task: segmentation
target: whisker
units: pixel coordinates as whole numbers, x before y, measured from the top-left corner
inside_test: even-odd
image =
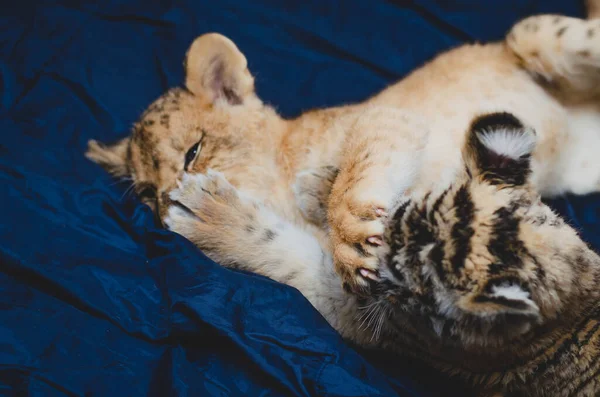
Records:
[[[123,194],[121,195],[120,200],[122,200],[132,191],[135,186],[135,183],[131,183],[129,187],[125,190]]]
[[[373,338],[375,341],[379,340],[385,321],[389,315],[389,309],[386,307],[382,307],[382,312],[377,322],[375,331],[371,339],[373,342]]]
[[[361,324],[359,325],[359,329],[366,329],[366,327],[365,327],[367,319],[371,316],[373,311],[372,310],[371,308],[370,308],[363,312],[363,314],[360,319],[361,320]]]
[[[360,313],[357,313],[357,320],[360,321],[364,321],[365,317],[369,314],[370,309],[378,303],[376,301],[364,306],[359,306]]]
[[[365,306],[359,306],[359,309],[364,310],[362,309],[367,309],[373,306],[378,304],[379,302],[377,301],[375,301]]]
[[[114,181],[107,185],[110,187],[111,187],[120,183],[127,182],[133,182],[133,178],[129,177],[122,177]]]
[[[378,317],[381,310],[381,306],[376,306],[374,310],[373,311],[373,315],[370,317],[367,328],[371,328],[372,330],[374,323],[375,325],[376,320]]]
[[[376,313],[379,307],[378,302],[374,302],[377,304],[371,306],[366,312],[367,313],[364,317],[360,325],[360,329],[365,329],[369,328],[372,322],[372,320],[376,315]]]

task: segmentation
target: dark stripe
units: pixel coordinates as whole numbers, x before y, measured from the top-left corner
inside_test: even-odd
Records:
[[[498,297],[483,295],[479,295],[474,298],[474,302],[481,303],[493,303],[497,304],[511,308],[525,311],[530,307],[526,303],[522,301],[509,299],[504,297]]]
[[[402,221],[407,209],[411,202],[411,200],[408,200],[400,206],[396,211],[393,217],[393,220],[395,225],[399,225]]]
[[[423,279],[422,284],[422,292],[416,296],[421,304],[429,315],[435,315],[437,312],[437,304],[434,295],[434,291],[433,293],[434,288],[433,283],[430,277],[428,277]]]
[[[422,286],[423,284],[423,276],[421,272],[423,265],[420,258],[420,254],[424,247],[434,242],[434,236],[433,231],[427,221],[426,214],[426,209],[425,202],[410,208],[410,212],[404,217],[404,221],[406,232],[404,236],[405,247],[404,248],[404,261],[401,265],[406,271],[410,271],[412,280]],[[392,271],[396,275],[396,269],[392,267]]]
[[[484,159],[480,164],[481,174],[484,179],[493,185],[506,185],[519,186],[524,185],[531,172],[530,163],[531,155],[525,155],[517,160],[513,159],[488,151],[482,159]]]
[[[433,231],[427,221],[425,203],[421,206],[414,206],[405,221],[408,234],[406,237],[406,248],[408,257],[407,260],[412,265],[419,265],[420,263],[418,257],[423,247],[431,243],[435,242]]]
[[[577,331],[585,326],[590,321],[590,317],[598,317],[597,309],[591,315],[579,323],[577,327],[571,328],[573,331],[573,335],[562,343],[554,353],[551,358],[544,361],[537,367],[536,372],[541,373],[545,371],[549,368],[555,366],[558,361],[563,358],[565,353],[570,349],[580,350],[583,345],[588,342],[591,337],[600,327],[600,322],[598,322],[580,341],[577,335]]]
[[[450,261],[454,273],[459,273],[464,266],[465,261],[471,250],[471,239],[474,234],[474,231],[471,225],[473,221],[475,208],[471,198],[470,193],[465,185],[458,190],[454,198],[454,202],[455,214],[458,220],[451,229],[451,239],[453,243],[454,253]]]
[[[505,112],[496,112],[498,113],[493,113],[482,115],[474,119],[471,125],[471,132],[478,132],[487,131],[495,129],[522,129],[523,125],[519,119],[511,113]]]
[[[430,252],[429,254],[429,258],[433,264],[439,279],[443,282],[446,278],[446,270],[443,264],[443,260],[445,256],[445,250],[443,242],[437,242]]]
[[[403,245],[403,240],[404,238],[402,229],[403,225],[403,219],[409,206],[412,201],[408,200],[399,207],[394,214],[392,219],[391,226],[391,230],[390,239],[389,243],[393,251],[400,249]]]
[[[390,251],[387,261],[387,265],[389,269],[390,270],[397,281],[401,282],[405,281],[405,278],[402,272],[398,269],[397,270],[396,265],[400,264],[398,262],[394,260],[394,256],[399,253],[395,249],[394,251]]]
[[[558,335],[555,339],[551,340],[548,344],[537,347],[535,352],[516,361],[513,365],[498,369],[498,371],[509,372],[509,371],[516,372],[527,370],[532,365],[546,361],[543,357],[548,351],[554,348],[559,344],[561,345],[568,344],[570,339],[566,339],[560,342],[562,335]],[[581,329],[589,320],[589,316],[578,322],[572,329]],[[543,340],[542,338],[543,334],[541,334],[539,340]],[[546,335],[551,337],[551,334]],[[560,346],[555,349],[560,349]]]
[[[391,224],[391,231],[388,243],[390,247],[386,260],[386,264],[398,281],[404,281],[404,275],[396,269],[396,263],[394,258],[404,246],[405,243],[402,229],[403,225],[403,220],[411,201],[408,200],[400,206],[396,211],[393,216]]]
[[[361,243],[356,243],[353,245],[355,249],[362,257],[366,257],[370,255],[368,253],[362,245]]]
[[[428,214],[428,218],[429,222],[433,225],[436,225],[437,223],[435,219],[435,215],[439,210],[445,198],[451,189],[449,188],[445,190],[444,190],[440,196],[439,196],[431,207]]]
[[[579,385],[570,395],[575,396],[579,396],[579,393],[592,382],[598,380],[598,379],[600,375],[600,365],[591,375],[587,376],[582,379],[577,379],[581,382]],[[599,390],[593,390],[596,394]],[[597,359],[592,362],[597,363]]]
[[[489,266],[488,270],[490,274],[497,274],[509,268],[521,268],[523,264],[523,258],[527,255],[533,258],[526,248],[523,242],[519,237],[520,219],[514,213],[518,204],[513,203],[509,206],[500,208],[494,212],[495,218],[490,240],[487,247],[489,252],[497,258],[497,262]]]
[[[556,35],[557,37],[561,37],[566,31],[568,28],[568,26],[567,26],[560,28],[556,33]]]
[[[443,266],[443,260],[445,256],[445,251],[444,242],[440,241],[437,241],[434,246],[431,250],[428,256],[429,260],[433,263],[434,267],[439,279],[443,282],[445,280],[446,272]],[[442,204],[444,200],[450,191],[450,187],[449,189],[444,190],[440,196],[436,200],[429,210],[427,217],[429,222],[433,228],[437,227],[437,221],[435,218],[435,216]],[[432,281],[426,280],[430,283]]]

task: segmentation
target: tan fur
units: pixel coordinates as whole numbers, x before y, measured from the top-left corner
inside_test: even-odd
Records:
[[[600,17],[600,1],[598,0],[586,0],[586,6],[589,20],[590,19],[595,19]]]

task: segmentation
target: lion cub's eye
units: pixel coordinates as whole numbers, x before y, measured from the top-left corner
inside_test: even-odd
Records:
[[[187,169],[190,163],[195,159],[200,147],[200,141],[199,141],[191,147],[186,154],[185,157],[184,169],[187,171]]]

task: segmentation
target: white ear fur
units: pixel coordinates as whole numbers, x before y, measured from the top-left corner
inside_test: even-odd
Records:
[[[480,310],[480,314],[487,315],[494,313],[509,313],[539,316],[539,307],[531,298],[530,292],[523,288],[521,285],[509,282],[504,283],[491,286],[490,290],[480,295],[477,301],[483,304],[482,308],[488,307],[486,309]]]
[[[529,292],[525,290],[520,286],[516,284],[508,284],[506,285],[501,285],[493,286],[490,295],[492,298],[496,298],[505,299],[509,301],[520,302],[524,303],[531,308],[536,311],[538,310],[537,305],[531,300]]]
[[[247,67],[247,60],[234,43],[226,37],[216,33],[210,33],[201,36],[194,40],[187,53],[185,65],[186,79],[185,83],[188,89],[196,95],[200,96],[213,103],[222,100],[233,105],[242,104],[246,96],[254,93],[254,80]]]
[[[489,150],[501,156],[507,157],[512,159],[517,160],[526,155],[530,155],[533,151],[535,147],[537,139],[535,132],[529,128],[519,129],[501,128],[488,131],[477,132],[477,137],[483,146]]]

